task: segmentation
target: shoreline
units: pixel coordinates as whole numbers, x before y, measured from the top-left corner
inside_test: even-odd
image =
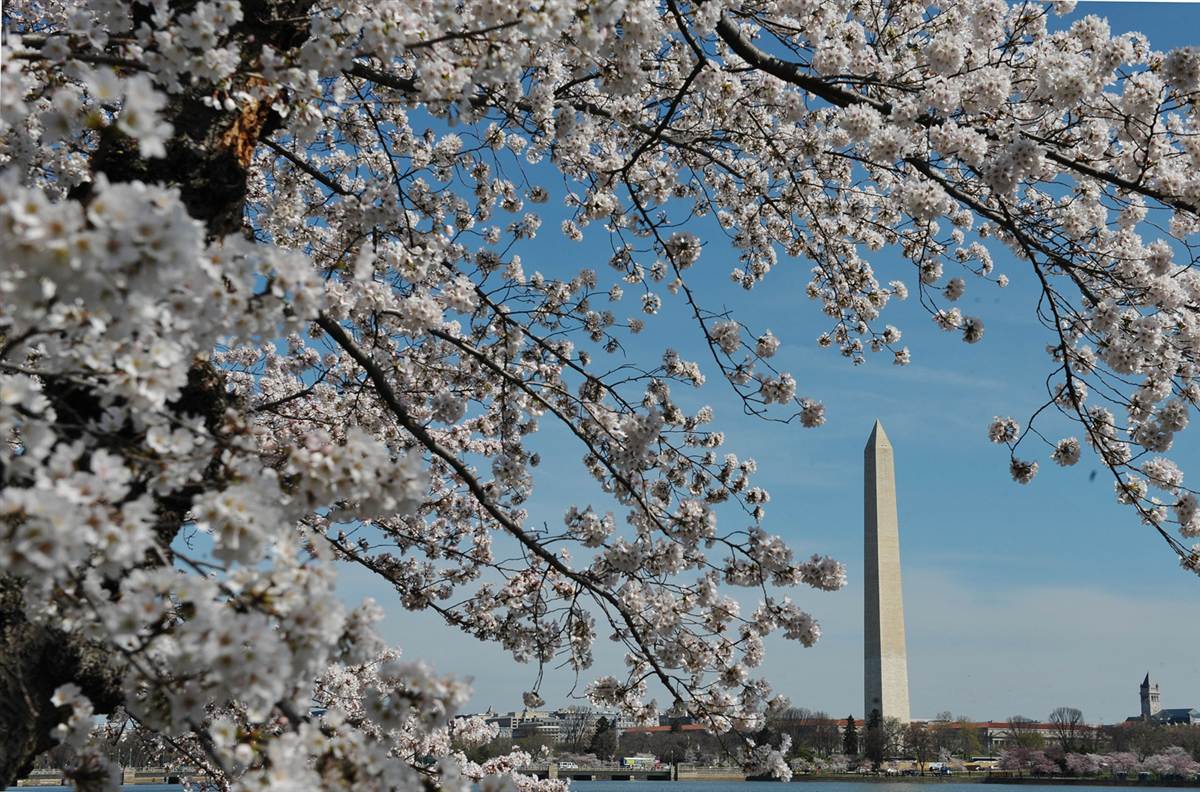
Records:
[[[1015,778],[998,778],[984,779],[984,783],[993,783],[1078,786],[1175,787],[1200,787],[1200,780],[1181,779],[1148,779],[1144,780],[1107,778],[1084,778],[1070,777],[1066,778],[1042,777],[1017,777]]]
[[[929,783],[933,784],[956,783],[984,783],[986,776],[982,774],[970,775],[965,774],[959,775],[951,775],[941,776],[930,774],[923,776],[872,774],[865,775],[849,774],[830,775],[810,774],[797,774],[792,777],[792,782],[814,782],[825,781],[879,783]]]
[[[985,774],[963,774],[913,776],[903,775],[861,775],[841,774],[837,775],[799,774],[793,776],[792,781],[801,783],[825,781],[871,783],[964,784],[997,784],[1049,786],[1164,787],[1180,787],[1191,788],[1200,787],[1200,780],[1178,779],[1152,779],[1142,780],[1132,779],[1038,776],[1000,776]]]

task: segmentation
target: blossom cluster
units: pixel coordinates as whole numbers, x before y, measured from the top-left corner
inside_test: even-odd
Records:
[[[1039,463],[1015,457],[1019,446],[1043,440],[1056,464],[1075,465],[1086,448],[1115,474],[1117,497],[1146,521],[1200,535],[1196,497],[1170,453],[1200,397],[1197,242],[1200,189],[1196,50],[1157,53],[1137,34],[1114,35],[1099,16],[1054,23],[1050,7],[1002,2],[897,7],[886,22],[850,0],[760,7],[714,3],[346,3],[335,6],[207,0],[186,6],[10,2],[0,54],[0,422],[0,574],[21,580],[21,617],[104,648],[128,716],[175,741],[224,785],[317,788],[533,788],[516,754],[474,765],[453,746],[486,737],[480,724],[452,724],[464,687],[384,648],[373,628],[379,606],[346,607],[337,596],[337,573],[348,563],[384,580],[404,608],[426,610],[521,661],[591,673],[599,623],[627,653],[625,673],[592,678],[588,696],[648,722],[659,696],[718,731],[756,732],[779,699],[755,673],[773,636],[811,645],[821,627],[787,589],[843,587],[846,568],[821,554],[804,559],[768,530],[771,499],[752,460],[736,456],[695,389],[727,386],[748,413],[815,428],[834,415],[785,364],[785,340],[743,316],[706,307],[695,272],[721,265],[700,228],[728,236],[730,282],[753,292],[787,259],[805,260],[805,291],[828,323],[815,341],[857,364],[880,352],[903,366],[913,357],[884,312],[913,292],[940,327],[985,351],[984,321],[959,306],[968,290],[1007,285],[996,255],[1003,248],[1027,264],[1048,340],[1048,407],[1026,422],[997,418],[987,436],[1008,449],[1013,479],[1033,483]],[[548,423],[570,440],[595,486],[555,522],[535,512]],[[646,351],[647,330],[677,308],[692,317],[704,360],[685,357],[686,344]],[[539,253],[545,235],[608,239],[598,263]],[[60,700],[82,714],[92,696],[61,679]],[[754,759],[784,775],[783,747],[755,746]],[[1050,441],[1036,428],[1053,413],[1074,425]],[[747,608],[728,589],[762,594]],[[1200,556],[1171,539],[1187,565]]]

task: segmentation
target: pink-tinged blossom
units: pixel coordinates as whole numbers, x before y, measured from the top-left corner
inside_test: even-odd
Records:
[[[943,292],[946,298],[953,301],[960,299],[965,292],[966,284],[962,278],[955,277],[949,280]]]
[[[801,416],[801,424],[807,428],[819,427],[825,423],[825,408],[823,404],[806,398],[802,403]]]
[[[1038,463],[1034,461],[1021,460],[1014,457],[1011,461],[1010,466],[1010,472],[1014,481],[1021,484],[1028,484],[1035,476],[1038,470]]]
[[[1177,746],[1172,746],[1158,753],[1145,758],[1141,763],[1140,770],[1160,776],[1168,776],[1189,777],[1200,771],[1200,764],[1195,761],[1187,749]]]
[[[1173,50],[1169,53],[1163,62],[1163,74],[1166,81],[1173,87],[1181,93],[1192,93],[1200,89],[1200,47],[1185,47]]]
[[[770,358],[774,356],[778,350],[780,345],[780,340],[768,330],[757,339],[755,350],[758,356],[764,358]]]
[[[1020,427],[1018,423],[1010,417],[1004,417],[996,416],[988,427],[988,438],[992,443],[1003,444],[1012,443],[1017,437],[1020,431]]]
[[[1052,458],[1059,466],[1070,466],[1076,464],[1080,458],[1081,448],[1077,439],[1073,437],[1058,441],[1052,454]]]

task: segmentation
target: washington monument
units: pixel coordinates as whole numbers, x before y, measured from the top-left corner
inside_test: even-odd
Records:
[[[876,420],[864,452],[865,492],[864,504],[865,524],[865,701],[864,718],[869,719],[876,709],[883,718],[896,718],[907,724],[910,718],[900,564],[897,509],[892,446],[881,424]]]

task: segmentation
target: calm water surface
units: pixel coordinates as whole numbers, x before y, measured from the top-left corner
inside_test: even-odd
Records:
[[[989,784],[944,782],[928,784],[905,782],[806,781],[787,784],[788,792],[1066,792],[1070,790],[1098,790],[1104,792],[1113,792],[1121,787],[1103,786],[1075,786],[1019,784]],[[573,781],[570,788],[576,792],[772,792],[771,782],[739,782],[717,781],[682,782],[658,781]],[[124,786],[123,789],[138,792],[181,792],[181,785],[142,784]],[[9,787],[8,792],[38,790],[45,792],[63,792],[72,788],[59,786],[39,787]]]
[[[885,781],[869,782],[847,781],[799,781],[786,784],[767,782],[695,781],[674,782],[668,781],[575,781],[570,784],[574,792],[782,792],[779,787],[785,787],[787,792],[1070,792],[1074,790],[1090,790],[1098,792],[1119,792],[1123,787],[1080,785],[989,784],[973,783]]]

